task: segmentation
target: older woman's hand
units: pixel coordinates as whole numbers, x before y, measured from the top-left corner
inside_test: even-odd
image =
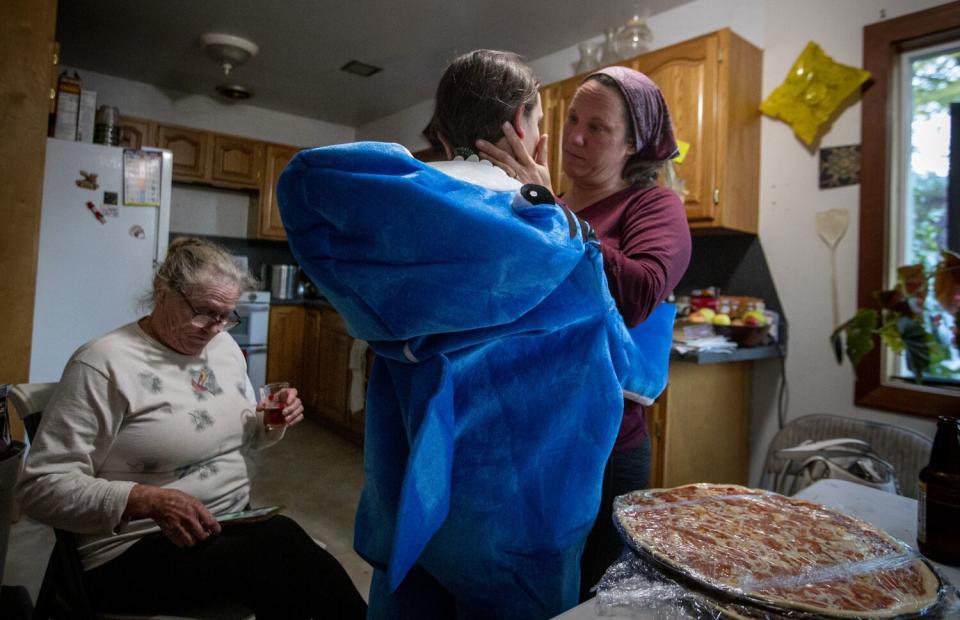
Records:
[[[503,124],[504,133],[510,152],[504,150],[484,140],[477,140],[476,145],[483,158],[488,160],[496,166],[504,170],[507,175],[525,184],[530,183],[539,184],[551,190],[551,181],[547,157],[548,134],[541,135],[532,155],[528,153],[510,121]]]
[[[284,406],[282,413],[284,417],[285,425],[292,426],[302,421],[303,417],[304,408],[296,388],[291,387],[281,391],[280,396]]]
[[[181,491],[142,484],[138,484],[130,491],[124,516],[134,518],[149,518],[155,521],[165,536],[180,548],[190,547],[221,531],[221,525],[201,501]]]

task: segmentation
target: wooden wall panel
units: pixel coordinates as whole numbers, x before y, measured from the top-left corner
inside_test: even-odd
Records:
[[[6,0],[0,4],[0,104],[0,195],[0,211],[3,221],[3,235],[0,245],[0,326],[0,383],[17,383],[28,381],[44,163],[56,15],[56,0]]]

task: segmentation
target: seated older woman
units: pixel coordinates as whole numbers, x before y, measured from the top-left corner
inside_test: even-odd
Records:
[[[236,600],[253,609],[258,618],[364,617],[366,606],[342,567],[291,519],[281,516],[254,523],[219,524],[217,515],[241,510],[248,505],[251,485],[244,452],[280,441],[286,428],[302,421],[303,407],[294,387],[280,393],[285,426],[266,429],[249,380],[243,355],[226,330],[238,323],[235,306],[242,288],[250,284],[251,277],[235,265],[229,254],[214,244],[192,237],[174,241],[154,280],[151,314],[82,346],[71,358],[44,415],[17,490],[25,513],[47,524],[77,533],[86,586],[94,607],[101,611],[165,611],[174,599],[178,605],[200,603],[214,594]]]

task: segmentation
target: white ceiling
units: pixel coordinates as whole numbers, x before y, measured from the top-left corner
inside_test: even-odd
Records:
[[[204,32],[222,32],[250,38],[261,48],[257,56],[231,73],[230,79],[255,90],[251,105],[356,127],[430,98],[447,62],[458,54],[478,48],[512,49],[531,61],[601,34],[606,27],[623,24],[633,12],[634,0],[273,0],[63,0],[58,3],[57,35],[64,64],[189,93],[214,94],[214,86],[226,80],[215,61],[207,57],[198,40]],[[345,73],[338,69],[352,58],[384,69],[368,79]],[[691,0],[642,0],[649,16],[685,3]]]

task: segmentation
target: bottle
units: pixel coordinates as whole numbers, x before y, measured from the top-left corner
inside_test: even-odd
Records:
[[[918,546],[922,554],[934,561],[953,566],[960,566],[960,419],[940,416],[928,466],[922,469],[919,475],[918,522]]]

